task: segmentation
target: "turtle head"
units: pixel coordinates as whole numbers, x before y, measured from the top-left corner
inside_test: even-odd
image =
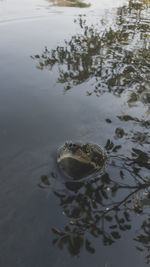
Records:
[[[78,143],[74,143],[71,141],[67,141],[69,142],[66,142],[64,146],[63,145],[63,149],[67,152],[70,152],[75,153],[79,148],[79,144]]]

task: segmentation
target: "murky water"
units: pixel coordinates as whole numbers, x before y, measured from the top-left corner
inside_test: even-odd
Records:
[[[121,267],[131,266],[142,267],[147,266],[150,262],[150,141],[150,12],[149,1],[92,0],[88,2],[76,1],[52,1],[40,0],[36,1],[0,0],[0,144],[0,234],[1,238],[0,251],[0,266],[6,267],[35,266],[70,267],[68,266]],[[87,179],[71,180],[60,173],[56,164],[57,149],[67,140],[90,142],[100,145],[107,152],[107,161],[103,174]]]

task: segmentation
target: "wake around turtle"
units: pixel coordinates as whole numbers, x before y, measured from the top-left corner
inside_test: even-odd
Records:
[[[78,142],[73,142],[69,141],[71,142],[66,142],[58,151],[57,158],[57,162],[60,168],[64,173],[66,175],[71,178],[78,179],[86,177],[99,171],[104,167],[104,164],[106,160],[106,155],[105,153],[98,145],[94,144]]]

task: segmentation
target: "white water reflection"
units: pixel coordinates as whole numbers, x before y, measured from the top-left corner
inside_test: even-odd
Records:
[[[21,0],[23,1],[15,0],[1,0],[0,3],[0,23],[5,22],[20,21],[27,20],[40,19],[44,19],[46,15],[47,16],[51,16],[51,13],[64,13],[70,16],[70,15],[85,14],[89,14],[98,16],[102,13],[104,13],[104,10],[118,7],[129,2],[126,0],[101,0],[103,1],[95,0],[90,0],[86,2],[82,2],[85,3],[85,8],[80,8],[80,0],[79,2],[78,0],[79,4],[74,5],[73,3],[72,8],[68,8],[70,2],[65,0],[61,1],[47,0],[31,0],[33,1],[27,0]],[[87,9],[86,7],[86,3],[87,3]]]

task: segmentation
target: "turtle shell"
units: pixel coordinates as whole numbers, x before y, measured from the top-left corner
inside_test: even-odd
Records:
[[[80,179],[88,176],[102,169],[104,165],[106,158],[106,156],[104,152],[98,145],[94,144],[85,143],[79,142],[68,142],[58,149],[57,161],[60,168],[64,173],[66,175],[75,179]]]

